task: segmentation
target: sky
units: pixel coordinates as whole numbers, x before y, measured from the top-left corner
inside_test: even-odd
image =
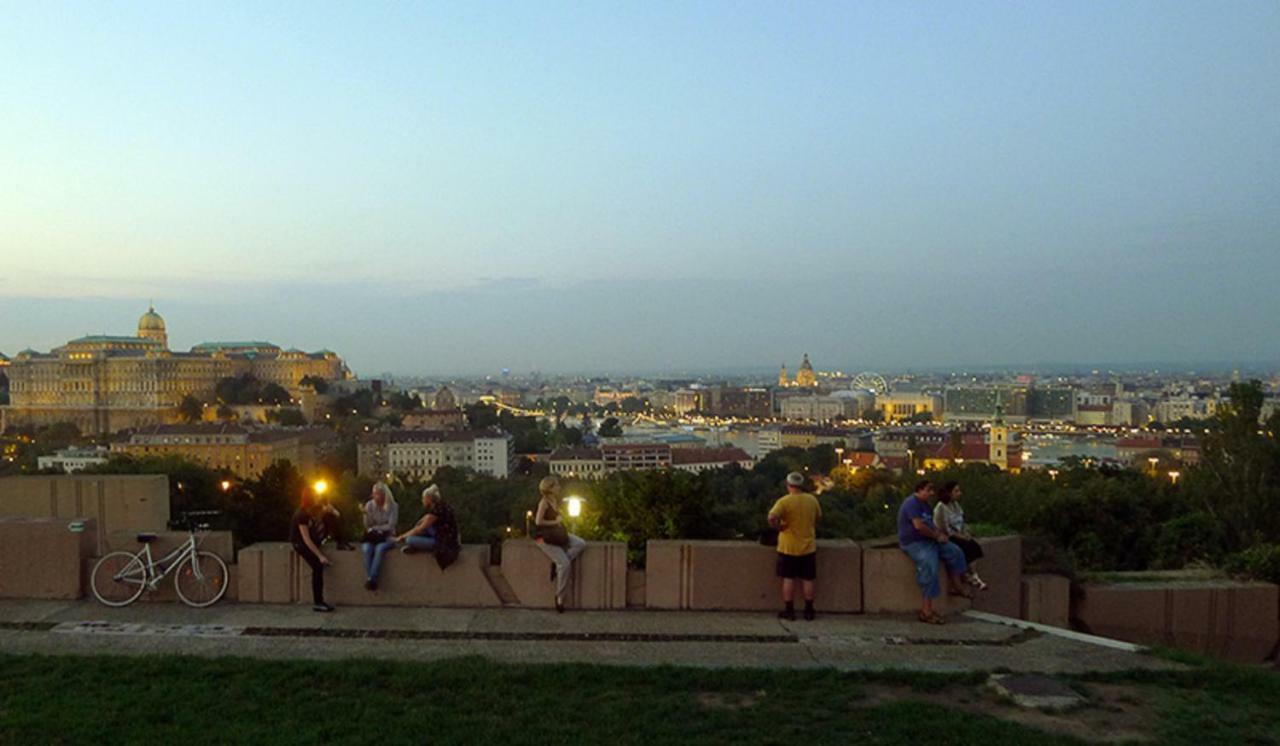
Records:
[[[0,1],[0,352],[51,348],[84,333],[130,333],[151,300],[166,320],[175,349],[209,340],[268,339],[286,347],[336,349],[359,374],[704,370],[795,365],[806,351],[820,368],[1280,360],[1280,2],[697,3],[29,3]]]

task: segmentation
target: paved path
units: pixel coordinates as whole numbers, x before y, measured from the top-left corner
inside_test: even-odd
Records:
[[[201,611],[170,603],[140,603],[124,609],[111,609],[92,602],[0,601],[0,653],[143,655],[152,653],[314,659],[374,658],[424,660],[473,655],[514,662],[578,662],[633,665],[668,664],[713,667],[832,667],[840,669],[985,670],[1002,669],[1056,673],[1178,667],[1153,657],[965,617],[954,617],[947,626],[930,626],[902,616],[826,615],[813,622],[782,622],[769,614],[641,611],[557,613],[537,610],[344,607],[331,614],[316,614],[309,607],[223,604]]]

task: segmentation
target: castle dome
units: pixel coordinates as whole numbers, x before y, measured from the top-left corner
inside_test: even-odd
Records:
[[[152,304],[146,313],[141,316],[138,323],[137,334],[138,338],[152,339],[167,345],[167,338],[166,325],[163,319],[155,310]]]

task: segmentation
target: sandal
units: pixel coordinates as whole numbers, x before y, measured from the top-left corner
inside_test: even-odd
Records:
[[[924,612],[918,612],[918,620],[926,624],[941,625],[946,625],[946,620],[936,613],[926,615]]]

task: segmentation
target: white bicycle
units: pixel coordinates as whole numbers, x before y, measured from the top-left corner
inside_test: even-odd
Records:
[[[95,565],[91,577],[91,587],[94,595],[102,604],[113,607],[123,607],[136,601],[147,590],[155,591],[160,582],[176,570],[174,584],[178,597],[188,606],[200,608],[209,606],[220,600],[226,592],[229,574],[225,562],[215,554],[197,549],[201,540],[196,531],[208,532],[209,524],[201,521],[218,515],[218,511],[191,511],[183,514],[183,522],[190,533],[187,540],[158,560],[153,559],[150,545],[159,537],[151,533],[139,533],[136,538],[143,546],[138,552],[116,551],[103,556]]]

